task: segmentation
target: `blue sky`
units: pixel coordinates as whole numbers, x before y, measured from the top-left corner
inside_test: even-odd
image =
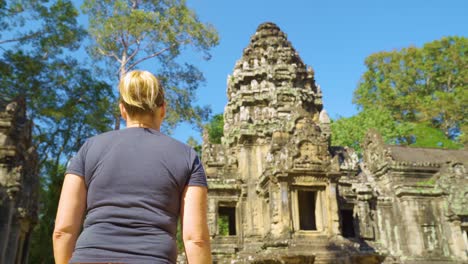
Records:
[[[375,52],[399,49],[410,46],[421,46],[425,43],[451,35],[468,36],[468,0],[386,0],[330,0],[326,1],[308,0],[239,0],[235,1],[217,0],[187,0],[188,5],[197,13],[202,21],[212,23],[219,33],[221,43],[212,50],[212,60],[203,62],[200,56],[190,56],[191,62],[199,66],[208,81],[199,89],[197,103],[201,105],[210,105],[215,113],[222,113],[227,102],[226,91],[226,75],[231,74],[236,61],[241,57],[242,51],[248,44],[258,25],[267,21],[276,23],[286,34],[305,63],[314,68],[317,82],[321,86],[324,96],[324,106],[332,118],[353,116],[357,111],[356,106],[352,104],[352,95],[365,68],[363,63],[366,57]],[[173,136],[185,142],[190,135],[200,138],[190,126],[182,125],[175,132]]]

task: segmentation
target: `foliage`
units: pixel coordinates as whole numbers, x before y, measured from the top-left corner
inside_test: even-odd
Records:
[[[71,1],[4,1],[0,2],[0,24],[3,26],[0,31],[0,94],[5,100],[21,97],[26,100],[28,118],[34,121],[33,134],[33,142],[39,154],[40,192],[39,209],[39,222],[33,231],[29,258],[31,263],[53,263],[51,235],[66,164],[68,160],[87,137],[110,129],[111,121],[111,103],[112,89],[108,84],[97,79],[90,70],[73,58],[71,52],[80,46],[79,41],[84,37],[84,31],[77,23],[76,18],[78,14]]]
[[[78,42],[84,35],[84,31],[76,22],[78,11],[73,5],[72,1],[62,0],[31,0],[27,1],[13,0],[11,1],[0,1],[0,44],[3,48],[8,45],[16,49],[20,47],[24,49],[26,45],[37,54],[39,54],[44,58],[55,56],[62,53],[64,48],[73,50],[79,47]]]
[[[365,62],[368,69],[364,74],[354,94],[354,102],[363,110],[351,118],[341,118],[332,123],[332,145],[346,145],[354,148],[360,153],[360,143],[369,128],[375,128],[380,132],[387,143],[407,144],[412,146],[427,147],[460,148],[462,143],[467,143],[467,135],[468,129],[467,122],[468,88],[466,84],[468,77],[467,57],[468,49],[468,42],[466,38],[460,37],[447,37],[427,44],[420,48],[411,47],[396,51],[375,53],[368,57]]]
[[[353,148],[360,154],[362,150],[360,145],[366,134],[369,129],[372,128],[376,129],[383,137],[384,141],[387,143],[408,143],[407,140],[411,128],[410,124],[397,122],[392,116],[390,112],[384,109],[375,108],[377,109],[367,109],[362,111],[356,115],[348,118],[340,118],[337,120],[332,122],[331,126],[332,132],[332,145],[337,146],[348,146]]]
[[[79,61],[73,58],[73,52],[79,48],[86,32],[77,22],[78,11],[73,5],[73,1],[55,0],[0,1],[0,94],[8,100],[20,96],[26,99],[28,117],[34,121],[33,140],[40,156],[40,169],[41,179],[39,224],[35,228],[31,238],[30,263],[53,263],[51,236],[66,163],[86,138],[111,129],[112,121],[115,117],[115,92],[108,84],[109,78],[104,81],[96,78],[95,74]],[[175,60],[184,47],[191,47],[205,53],[218,42],[216,32],[209,26],[200,23],[194,13],[187,8],[184,1],[160,1],[156,3],[149,1],[134,1],[130,9],[125,9],[127,4],[123,1],[85,1],[84,7],[91,20],[90,31],[94,44],[89,51],[99,60],[114,57],[96,53],[100,48],[110,52],[117,52],[113,47],[120,49],[124,63],[117,64],[120,73],[135,68],[140,62],[156,57],[160,77],[166,89],[166,95],[169,106],[166,131],[185,119],[199,124],[209,113],[209,108],[193,107],[192,103],[197,88],[204,79],[200,71],[192,65],[180,63]],[[112,44],[116,35],[125,37]],[[106,33],[104,42],[100,42],[101,33]],[[120,19],[126,23],[112,24]],[[99,31],[101,25],[105,26],[105,31]],[[110,12],[101,12],[105,9]]]
[[[218,37],[214,28],[199,21],[195,13],[187,7],[184,0],[165,0],[159,1],[137,0],[125,1],[121,0],[107,1],[85,0],[83,6],[83,10],[89,17],[89,32],[94,44],[89,47],[90,54],[96,59],[103,61],[110,65],[109,69],[119,77],[138,66],[142,62],[153,59],[152,64],[157,72],[166,90],[167,105],[169,109],[164,128],[168,132],[180,122],[186,121],[200,125],[208,116],[209,108],[194,107],[192,103],[195,96],[195,92],[199,85],[204,79],[202,73],[193,65],[186,63],[179,63],[176,59],[181,53],[183,49],[188,47],[202,52],[209,58],[208,50],[218,43]],[[120,120],[116,112],[116,128],[118,128]]]
[[[31,246],[29,256],[30,263],[46,264],[50,263],[54,263],[52,243],[52,236],[57,208],[63,182],[63,176],[65,172],[65,167],[60,164],[58,168],[53,162],[47,161],[42,168],[49,177],[46,179],[41,177],[41,183],[42,187],[40,191],[40,198],[41,203],[40,216],[40,221],[38,225],[36,225],[32,233],[31,242]]]
[[[178,253],[185,252],[184,242],[183,242],[181,222],[180,220],[179,223],[177,226],[176,241]]]
[[[460,130],[461,132],[459,138],[458,137],[459,142],[465,146],[468,146],[468,122],[464,121],[460,126]]]
[[[444,133],[439,129],[435,128],[431,125],[426,123],[417,123],[412,126],[411,133],[410,138],[411,136],[411,145],[417,147],[433,147],[453,149],[458,149],[463,147],[461,144],[446,137]]]
[[[221,142],[221,138],[223,137],[224,133],[224,119],[223,114],[216,114],[218,115],[214,115],[210,121],[206,126],[206,127],[208,131],[209,139],[211,143],[220,144]]]
[[[68,58],[55,60],[51,62],[43,60],[39,57],[25,54],[20,51],[15,53],[11,52],[6,52],[0,63],[4,66],[0,72],[0,94],[12,98],[19,96],[24,97],[27,103],[28,116],[34,121],[33,134],[33,141],[39,155],[41,180],[40,221],[33,236],[31,254],[30,258],[36,263],[51,263],[47,260],[51,255],[43,252],[52,252],[51,233],[53,226],[53,221],[63,178],[63,168],[70,157],[88,137],[109,130],[111,123],[111,104],[109,100],[112,90],[110,86],[95,79],[89,70],[80,68],[75,60]]]
[[[468,77],[468,39],[463,37],[446,37],[426,44],[421,48],[410,47],[397,51],[375,53],[368,57],[365,62],[367,68],[354,95],[354,102],[365,110],[377,105],[389,111],[395,120],[401,122],[424,123],[440,130],[449,138],[453,140],[465,138],[468,131],[466,126],[468,114],[468,89],[466,81]]]
[[[382,136],[384,140],[387,144],[400,144],[409,145],[417,147],[431,147],[457,149],[463,147],[458,143],[446,137],[442,131],[426,123],[420,123],[402,122],[395,119],[388,110],[384,109],[375,108],[373,109],[367,109],[362,111],[356,115],[348,118],[340,118],[332,122],[331,126],[332,130],[332,145],[337,146],[348,146],[354,148],[358,153],[362,153],[361,144],[368,130],[372,128],[377,130]]]
[[[191,136],[187,139],[187,144],[193,148],[197,153],[199,157],[201,157],[202,151],[202,146],[196,139]]]
[[[417,182],[416,183],[417,186],[434,186],[436,183],[437,182],[436,179],[432,178],[430,178],[430,179]]]
[[[221,236],[229,236],[229,215],[219,215],[218,220],[218,234]]]
[[[10,98],[21,96],[27,100],[28,116],[35,121],[34,134],[34,139],[40,153],[44,154],[41,161],[51,158],[68,158],[60,156],[64,153],[72,153],[82,144],[84,139],[98,132],[109,130],[109,113],[110,103],[108,99],[111,95],[111,88],[106,83],[96,80],[90,71],[80,68],[76,60],[70,58],[58,59],[51,62],[46,61],[37,56],[31,56],[20,51],[15,53],[7,51],[0,62],[3,66],[1,70],[0,93]]]

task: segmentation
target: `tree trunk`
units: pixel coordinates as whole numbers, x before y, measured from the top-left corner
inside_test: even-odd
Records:
[[[114,129],[115,130],[119,130],[120,128],[120,114],[118,113],[114,113],[115,122]]]
[[[120,80],[127,72],[125,65],[126,65],[126,52],[124,52],[122,56],[121,67],[120,67],[118,79],[120,83]],[[114,117],[115,121],[114,130],[118,130],[120,129],[121,121],[120,112],[118,107],[117,106],[114,112]],[[119,95],[118,96],[118,100],[116,102],[118,105],[120,95]],[[117,93],[119,94],[119,91],[117,88]]]

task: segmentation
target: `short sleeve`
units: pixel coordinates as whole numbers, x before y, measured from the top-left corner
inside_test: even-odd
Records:
[[[191,174],[189,179],[187,185],[192,186],[203,186],[208,187],[206,176],[203,166],[198,156],[194,150],[192,148],[191,153],[191,161],[192,159],[191,166]]]
[[[68,165],[66,170],[66,174],[76,174],[74,175],[85,177],[85,162],[88,145],[88,141],[86,141],[77,153],[70,161]]]

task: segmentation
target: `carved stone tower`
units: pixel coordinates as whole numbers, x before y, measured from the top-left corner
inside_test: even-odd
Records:
[[[282,31],[274,23],[266,23],[259,26],[240,60],[236,64],[232,76],[228,76],[228,101],[224,115],[225,122],[223,144],[219,145],[210,144],[206,138],[203,150],[206,170],[209,178],[210,188],[209,206],[211,229],[214,239],[214,253],[242,252],[246,255],[255,253],[256,258],[268,257],[270,251],[297,259],[305,263],[312,263],[316,255],[304,249],[311,246],[311,238],[315,238],[313,243],[324,252],[329,237],[339,233],[339,221],[336,200],[336,183],[339,167],[337,162],[333,163],[329,152],[330,122],[322,104],[322,96],[320,88],[315,82],[313,69],[305,65]],[[222,216],[228,219],[229,236],[221,236],[217,223]]]
[[[209,183],[208,216],[215,263],[326,263],[330,264],[413,263],[465,263],[468,259],[468,175],[465,168],[468,162],[468,151],[414,148],[386,145],[376,132],[370,132],[363,146],[364,152],[361,161],[353,150],[346,147],[330,146],[330,120],[323,107],[320,87],[315,83],[313,70],[305,65],[282,31],[274,23],[264,23],[259,26],[227,81],[228,102],[224,113],[225,127],[221,144],[212,144],[205,132],[203,147],[203,160]]]

